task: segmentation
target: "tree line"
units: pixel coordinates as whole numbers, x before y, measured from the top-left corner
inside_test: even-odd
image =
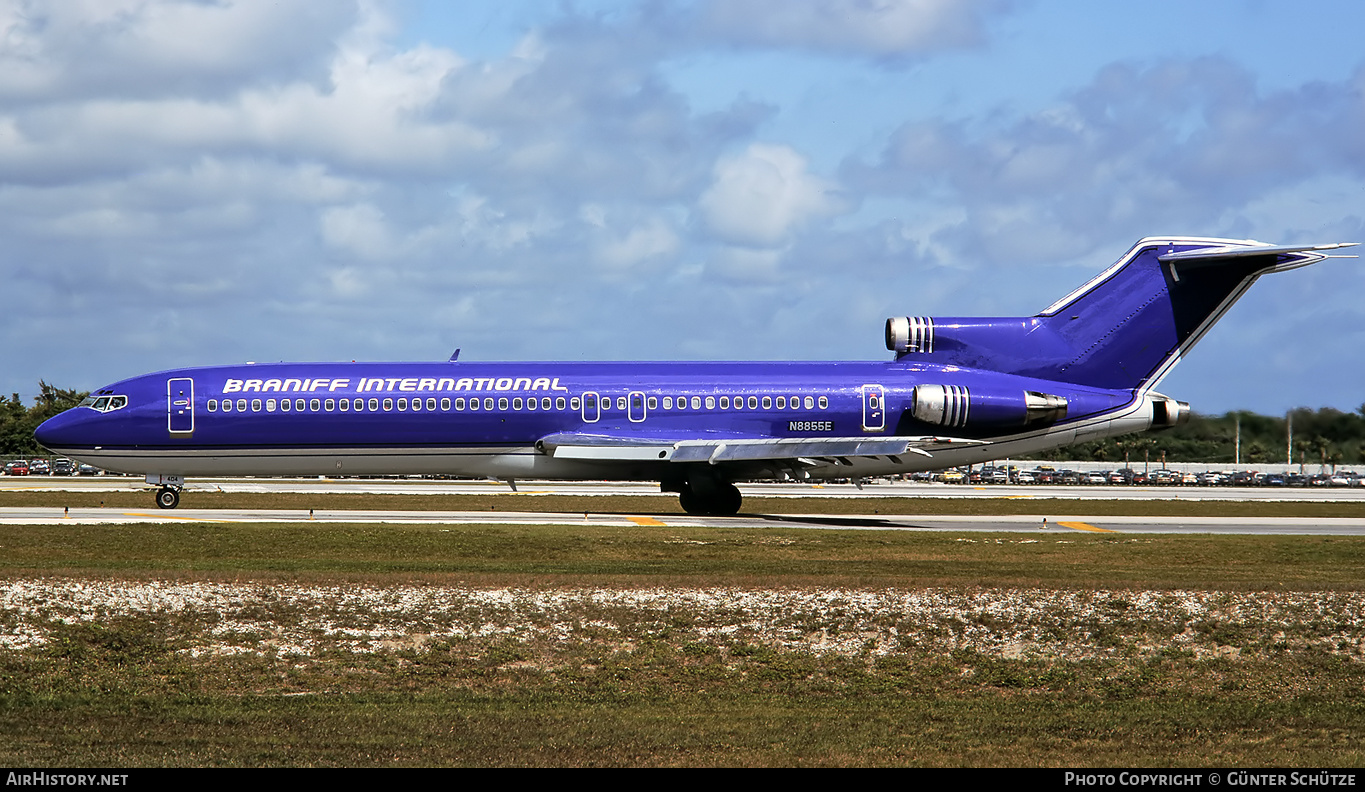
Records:
[[[1365,465],[1365,404],[1351,414],[1329,407],[1314,410],[1306,408],[1293,409],[1287,416],[1273,417],[1245,411],[1227,412],[1220,416],[1193,414],[1187,424],[1173,428],[1087,442],[1043,454],[1038,457],[1056,461],[1098,461],[1135,464],[1145,461],[1233,463],[1239,455],[1242,464],[1284,463],[1288,460],[1290,424],[1293,432],[1292,464]],[[58,388],[40,380],[40,391],[32,406],[25,406],[17,393],[0,403],[0,457],[25,457],[44,454],[32,434],[40,422],[78,404],[88,393]]]
[[[1092,441],[1053,451],[1040,457],[1058,461],[1094,461],[1138,464],[1145,461],[1189,462],[1258,464],[1355,465],[1365,463],[1365,404],[1355,412],[1345,412],[1329,407],[1317,409],[1297,408],[1285,416],[1266,416],[1246,411],[1231,411],[1218,416],[1193,414],[1187,424],[1178,427]]]
[[[78,404],[89,393],[57,388],[40,380],[40,391],[32,406],[26,407],[17,393],[0,402],[0,457],[26,457],[46,454],[34,439],[33,433],[39,424],[51,417]]]

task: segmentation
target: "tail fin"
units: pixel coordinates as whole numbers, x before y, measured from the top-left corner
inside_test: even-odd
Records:
[[[1145,238],[1107,270],[1035,316],[985,319],[908,317],[887,320],[887,343],[900,360],[914,360],[1015,374],[1108,389],[1135,390],[1154,387],[1182,357],[1261,275],[1302,267],[1330,257],[1326,252],[1356,243],[1301,246],[1272,246],[1254,241],[1198,238]]]

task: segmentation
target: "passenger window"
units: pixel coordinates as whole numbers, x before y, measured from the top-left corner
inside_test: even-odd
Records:
[[[580,397],[572,397],[570,401],[571,407],[574,411],[578,411],[580,408]],[[559,397],[561,401],[564,397]],[[562,406],[559,408],[562,409]]]
[[[673,408],[673,400],[671,396],[667,396],[663,398],[663,409],[667,410]]]
[[[475,411],[479,410],[480,406],[479,399],[475,398],[471,398],[469,402],[469,411]]]
[[[451,410],[451,400],[448,398],[442,398],[440,403],[442,411],[447,411],[447,412]]]
[[[326,412],[331,412],[335,411],[336,405],[335,400],[331,399],[327,399],[324,404]]]
[[[620,411],[626,411],[627,407],[627,401],[625,397],[617,397],[616,407]]]
[[[289,399],[283,399],[280,403],[280,408],[282,412],[290,412],[292,404]],[[224,404],[225,408],[231,403],[226,400],[225,399]]]
[[[247,403],[246,399],[242,398],[237,400],[236,404],[236,408],[238,412],[245,412],[247,408]]]
[[[207,403],[207,408],[209,412],[215,412],[217,409],[217,404],[218,404],[216,399],[209,399]]]
[[[561,411],[565,409],[565,397],[556,397],[556,409],[561,410]],[[573,409],[578,410],[577,401],[575,397],[574,401],[574,405]]]
[[[483,399],[483,406],[486,411],[490,411],[493,410],[493,399],[491,397]]]
[[[533,397],[526,400],[526,406],[527,410],[531,411],[535,411],[538,406],[538,402],[536,398]]]
[[[272,413],[276,411],[278,404],[275,399],[267,399],[265,405],[266,411]]]
[[[777,409],[786,409],[786,396],[779,396],[776,401],[776,405]]]
[[[500,397],[498,400],[498,409],[501,411],[506,411],[508,408],[508,399],[505,397]]]
[[[691,408],[694,410],[700,410],[701,406],[701,401],[700,397],[696,396],[692,396],[690,400],[691,404]]]
[[[804,405],[805,409],[812,409],[814,406],[814,399],[810,396],[806,396],[804,399]]]
[[[550,397],[541,397],[541,409],[547,411],[551,409],[552,403]]]
[[[719,400],[719,405],[721,409],[729,409],[729,396],[722,396]]]
[[[708,410],[714,410],[716,404],[715,397],[711,396],[707,396],[705,399],[705,405]]]
[[[818,400],[819,407],[823,410],[828,408],[828,400],[826,396],[820,396]]]
[[[296,411],[304,411],[305,407],[305,399],[295,399],[294,402],[294,406]]]
[[[320,410],[321,404],[319,399],[314,398],[310,400],[309,405],[309,409],[314,412],[318,412]]]
[[[413,398],[411,405],[411,409],[416,412],[422,411],[423,402],[421,398]]]
[[[523,400],[520,396],[513,399],[513,409],[519,411],[523,409]]]
[[[344,412],[349,411],[350,407],[350,400],[344,398],[339,401],[339,406],[341,411]]]
[[[253,399],[251,403],[251,408],[252,412],[260,412],[262,409],[262,400],[258,399]]]
[[[772,398],[769,396],[763,396],[762,399],[762,405],[763,409],[767,410],[772,408]]]
[[[434,397],[430,397],[426,399],[426,409],[429,411],[436,411],[436,401]]]
[[[747,405],[750,410],[758,408],[758,402],[757,397],[752,395],[747,397]]]
[[[379,407],[379,402],[377,398],[370,398],[368,401],[368,410],[372,412],[378,411]]]
[[[389,412],[393,410],[394,403],[392,398],[385,398],[383,401],[383,407],[384,411]]]
[[[657,397],[651,396],[647,399],[647,409],[652,410],[657,409]]]
[[[232,412],[232,406],[233,404],[231,400],[225,399],[222,404],[224,413],[228,413]]]
[[[399,411],[406,411],[407,407],[407,398],[399,398],[397,401],[397,407]]]

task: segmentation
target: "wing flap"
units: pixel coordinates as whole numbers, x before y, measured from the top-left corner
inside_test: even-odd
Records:
[[[933,436],[903,437],[765,438],[667,439],[563,433],[544,437],[536,446],[554,458],[606,461],[661,461],[718,464],[732,462],[775,460],[798,460],[825,457],[859,457],[900,455],[908,452],[931,456],[933,450],[981,444],[985,441]]]

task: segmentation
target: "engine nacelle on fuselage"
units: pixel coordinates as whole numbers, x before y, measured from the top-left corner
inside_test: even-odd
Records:
[[[1068,402],[1066,398],[1036,391],[1020,390],[993,391],[953,385],[922,384],[913,387],[913,401],[910,410],[914,418],[925,423],[953,428],[966,427],[989,429],[1020,427],[1037,424],[1056,423],[1067,416]]]

